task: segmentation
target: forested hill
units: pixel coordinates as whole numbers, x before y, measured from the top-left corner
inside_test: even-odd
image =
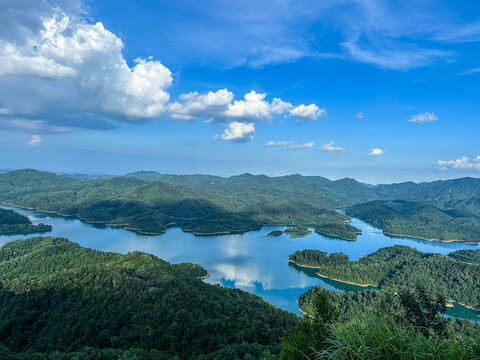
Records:
[[[457,209],[443,210],[429,204],[401,200],[389,201],[383,201],[377,200],[370,202],[354,205],[345,209],[348,215],[361,218],[383,228],[384,232],[391,235],[419,237],[430,240],[438,240],[447,241],[460,240],[472,242],[478,242],[480,239],[480,217],[472,214],[464,210]]]
[[[297,321],[297,317],[265,302],[260,298],[242,291],[207,284],[196,278],[206,273],[200,266],[191,264],[172,265],[152,255],[136,252],[123,255],[90,250],[62,238],[32,238],[7,244],[0,249],[0,301],[2,308],[0,315],[0,358],[5,359],[190,359],[268,359],[279,353],[281,335]]]
[[[0,209],[0,234],[15,234],[34,233],[47,232],[52,230],[50,225],[41,224],[37,225],[33,225],[31,221],[25,216],[19,214],[11,210]]]
[[[201,175],[184,176],[174,175],[157,175],[143,172],[137,175],[78,180],[32,170],[20,170],[0,175],[0,202],[56,212],[63,215],[73,215],[87,221],[126,226],[130,229],[148,233],[160,233],[166,230],[168,225],[180,221],[184,229],[199,234],[209,234],[250,231],[268,225],[303,226],[315,228],[318,232],[354,241],[360,231],[345,223],[350,218],[329,209],[372,198],[371,190],[356,182],[348,193],[343,193],[344,182],[320,181],[316,178],[306,179],[299,175],[280,177],[255,176],[248,174],[226,178]]]
[[[83,220],[125,226],[133,230],[149,233],[160,233],[166,230],[169,224],[181,222],[184,229],[199,234],[210,234],[249,231],[268,225],[302,226],[316,229],[319,233],[347,240],[355,240],[361,231],[344,223],[349,219],[340,214],[328,211],[340,207],[350,207],[347,212],[383,227],[386,232],[434,239],[478,241],[478,219],[480,212],[480,179],[465,178],[427,183],[410,183],[370,186],[349,178],[334,181],[318,176],[303,176],[298,174],[275,177],[248,174],[226,177],[207,175],[166,175],[153,172],[138,172],[122,176],[91,179],[72,178],[30,169],[26,169],[0,174],[0,201],[7,203],[77,216]],[[390,215],[380,209],[389,208]],[[404,207],[396,200],[404,200]]]
[[[480,309],[480,279],[477,275],[480,269],[478,262],[480,250],[464,250],[446,255],[427,253],[423,253],[415,249],[405,246],[396,245],[396,246],[381,248],[374,253],[361,258],[357,261],[350,261],[347,255],[340,253],[329,254],[316,250],[308,250],[298,251],[290,255],[289,259],[297,264],[309,266],[317,268],[319,274],[342,281],[350,282],[362,285],[372,284],[392,293],[398,292],[403,289],[415,287],[417,282],[423,285],[427,291],[435,296],[444,296],[447,300],[462,303]]]

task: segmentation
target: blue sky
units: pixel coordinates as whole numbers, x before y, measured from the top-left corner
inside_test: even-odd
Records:
[[[164,173],[207,173],[228,175],[246,172],[276,175],[296,173],[327,176],[334,179],[348,176],[370,183],[428,180],[479,175],[480,171],[480,95],[480,9],[475,1],[308,1],[193,1],[67,0],[63,1],[7,0],[0,3],[0,136],[0,169],[30,167],[61,172],[118,174],[139,170],[153,170]]]

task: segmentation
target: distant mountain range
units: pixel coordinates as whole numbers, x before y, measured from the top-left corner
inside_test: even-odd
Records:
[[[85,220],[123,226],[144,232],[157,233],[165,231],[170,223],[181,223],[184,229],[200,234],[209,234],[247,231],[267,225],[306,226],[315,228],[318,232],[348,240],[355,240],[359,230],[346,224],[348,217],[328,209],[347,208],[347,214],[359,217],[382,227],[389,233],[443,240],[479,241],[478,231],[480,211],[480,178],[463,178],[425,183],[408,182],[396,184],[371,186],[349,178],[332,181],[320,176],[303,176],[298,174],[275,177],[248,174],[226,177],[210,175],[167,175],[149,171],[143,171],[115,177],[110,176],[93,179],[63,176],[31,169],[23,169],[0,174],[0,200],[7,203],[77,216]]]

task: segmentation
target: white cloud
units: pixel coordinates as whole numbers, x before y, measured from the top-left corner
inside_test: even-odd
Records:
[[[326,114],[326,110],[324,108],[320,109],[317,105],[313,104],[311,104],[307,106],[302,104],[290,110],[290,115],[297,117],[297,118],[309,121],[313,121]]]
[[[39,25],[22,38],[18,35],[4,34],[0,41],[0,108],[9,110],[7,114],[22,118],[39,117],[48,120],[83,114],[94,114],[98,116],[130,121],[139,121],[156,117],[164,113],[169,97],[167,90],[172,82],[171,71],[159,62],[151,59],[137,59],[131,68],[122,56],[123,43],[116,35],[105,29],[102,23],[90,24],[81,18],[67,15],[58,8],[50,7],[39,21]],[[23,19],[17,19],[21,25]]]
[[[176,102],[169,105],[169,111],[171,112],[171,116],[176,119],[187,120],[193,120],[199,117],[210,116],[218,116],[224,113],[233,99],[234,94],[226,89],[222,89],[215,92],[210,91],[206,94],[201,95],[197,92],[193,92],[181,95],[180,99],[184,101],[184,105]]]
[[[379,156],[384,154],[385,152],[385,150],[378,148],[372,148],[370,153],[367,155],[372,156]]]
[[[0,122],[0,127],[15,130],[19,130],[23,132],[39,134],[40,133],[63,133],[71,131],[71,128],[63,126],[59,126],[51,125],[47,122],[43,120],[34,120],[19,118],[7,118]]]
[[[363,112],[359,112],[356,114],[356,118],[363,119],[364,117],[364,113]]]
[[[41,144],[42,140],[41,136],[39,135],[32,135],[31,139],[30,140],[27,145],[30,146],[39,146]]]
[[[339,152],[343,153],[347,150],[345,148],[337,146],[335,146],[335,142],[333,140],[332,142],[325,144],[321,145],[320,150],[325,151],[335,152]]]
[[[215,139],[219,138],[223,140],[227,140],[239,142],[245,142],[253,139],[255,132],[255,128],[253,123],[245,123],[239,122],[233,121],[235,122],[230,123],[228,127],[223,134],[214,136]]]
[[[451,56],[451,53],[442,50],[421,48],[407,44],[396,43],[395,41],[385,42],[384,39],[379,39],[378,43],[368,44],[359,44],[358,37],[352,40],[341,44],[353,59],[358,61],[393,70],[408,70],[412,68],[426,66],[442,58],[447,58]],[[383,45],[378,44],[383,43]]]
[[[480,155],[475,158],[471,160],[467,157],[466,156],[462,156],[461,158],[454,160],[450,160],[444,161],[442,160],[438,161],[438,165],[443,169],[453,168],[460,169],[471,169],[480,170]]]
[[[314,142],[302,143],[304,144],[293,142],[295,141],[278,141],[280,142],[269,141],[265,146],[272,147],[278,146],[283,148],[284,149],[303,149],[310,148],[314,147],[315,143]]]
[[[409,118],[409,122],[416,123],[432,122],[438,120],[438,117],[434,114],[429,112],[425,112],[420,114],[412,115],[410,119]]]
[[[207,123],[214,122],[239,121],[240,122],[257,122],[263,120],[271,120],[274,116],[287,114],[301,119],[314,120],[325,113],[325,109],[320,109],[317,105],[313,104],[307,106],[303,105],[294,108],[292,104],[286,102],[279,98],[275,98],[270,102],[266,100],[267,93],[259,93],[252,91],[244,95],[243,100],[234,100],[234,94],[226,89],[222,89],[215,92],[210,91],[206,94],[200,94],[196,92],[181,95],[180,98],[184,103],[177,102],[170,104],[168,108],[172,118],[184,120],[193,120],[204,117],[208,117]]]

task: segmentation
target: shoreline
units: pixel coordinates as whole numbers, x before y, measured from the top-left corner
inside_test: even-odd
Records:
[[[45,213],[54,214],[64,217],[74,217],[81,221],[94,225],[103,225],[111,227],[118,227],[122,228],[126,230],[133,231],[143,235],[160,235],[168,231],[165,229],[160,232],[151,232],[143,231],[140,229],[127,227],[131,224],[112,224],[111,220],[107,221],[99,221],[87,220],[77,215],[72,214],[68,215],[59,213],[61,212],[50,210],[45,210],[37,208],[34,208],[23,206],[13,204],[2,201],[0,203],[4,205],[22,209],[31,210]],[[167,227],[176,224],[175,222],[166,224]]]
[[[358,286],[363,287],[372,287],[376,288],[381,291],[389,294],[393,294],[386,290],[381,288],[377,285],[371,284],[362,284],[341,280],[330,277],[316,272],[317,276],[335,281],[346,284]],[[455,303],[463,307],[467,308],[476,312],[478,317],[480,317],[480,308],[476,308],[472,306],[467,305],[452,299],[448,303],[447,301],[446,307],[451,308],[455,307]],[[305,265],[301,265],[289,259],[288,261],[300,267],[315,269],[320,269],[317,267],[309,266]],[[397,295],[397,292],[392,295]]]
[[[383,230],[382,230],[384,234],[389,236],[396,237],[404,237],[422,240],[434,242],[452,243],[453,242],[463,242],[467,244],[474,245],[478,245],[478,242],[474,242],[466,240],[454,239],[450,240],[432,239],[427,238],[418,236],[411,235],[401,234],[390,233]]]

